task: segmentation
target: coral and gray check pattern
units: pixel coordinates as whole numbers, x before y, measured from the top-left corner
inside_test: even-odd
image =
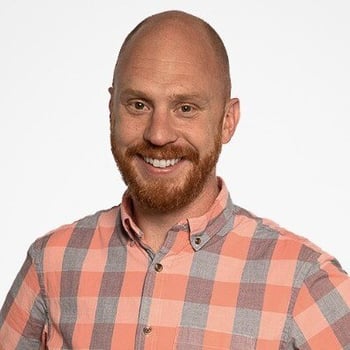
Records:
[[[174,349],[189,350],[210,349],[263,350],[286,349],[323,350],[350,349],[350,280],[335,259],[305,239],[287,231],[270,221],[255,216],[232,203],[224,183],[220,180],[222,189],[211,209],[203,217],[186,219],[172,228],[159,252],[154,253],[143,240],[143,234],[132,219],[130,200],[126,192],[121,205],[84,218],[69,225],[63,226],[39,239],[30,247],[27,258],[8,295],[0,315],[0,350],[51,349],[97,350],[118,349]]]

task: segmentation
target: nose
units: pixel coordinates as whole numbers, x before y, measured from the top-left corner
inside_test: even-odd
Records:
[[[154,109],[152,114],[151,114],[147,125],[144,132],[144,139],[152,144],[156,146],[163,146],[169,143],[175,142],[177,138],[177,134],[175,129],[173,123],[171,116],[171,112],[170,112],[165,109]]]

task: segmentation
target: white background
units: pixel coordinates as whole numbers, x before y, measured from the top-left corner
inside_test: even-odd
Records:
[[[119,203],[124,187],[110,153],[108,115],[108,92],[117,53],[126,34],[146,16],[162,10],[177,9],[189,11],[210,22],[223,38],[231,60],[231,73],[234,86],[233,95],[241,98],[242,116],[235,137],[224,149],[217,172],[225,179],[235,203],[244,207],[258,215],[270,218],[292,231],[308,238],[328,252],[336,256],[346,270],[350,271],[349,238],[349,172],[350,48],[350,0],[307,0],[169,1],[92,1],[0,0],[0,6],[0,178],[0,250],[0,300],[1,304],[34,239],[63,224]]]

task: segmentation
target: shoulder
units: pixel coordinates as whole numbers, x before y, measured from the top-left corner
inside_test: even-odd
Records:
[[[73,247],[83,247],[88,245],[95,233],[105,233],[114,231],[116,224],[120,206],[115,206],[108,209],[100,210],[90,215],[88,215],[71,223],[62,225],[35,240],[28,251],[34,256],[46,249],[64,249],[70,246]]]
[[[309,265],[310,264],[321,264],[325,262],[334,260],[334,257],[324,251],[324,250],[308,239],[306,235],[302,235],[295,233],[280,225],[276,222],[268,218],[259,217],[246,210],[236,206],[235,209],[236,215],[234,227],[235,232],[245,237],[251,241],[251,254],[255,254],[257,259],[259,256],[264,259],[275,260],[293,261],[297,263]]]
[[[249,273],[250,278],[255,278],[256,274],[260,274],[260,279],[271,285],[279,285],[292,287],[297,291],[304,285],[307,289],[314,285],[317,280],[317,287],[323,288],[327,282],[329,286],[338,286],[344,282],[348,286],[350,281],[345,271],[344,272],[335,257],[325,251],[304,236],[298,235],[279,225],[275,222],[269,219],[258,217],[244,210],[236,210],[235,226],[232,232],[240,237],[236,242],[241,243],[240,251],[245,249],[246,253],[239,253],[246,261],[246,269]]]
[[[313,242],[308,239],[307,236],[298,234],[278,225],[277,223],[269,219],[262,219],[262,226],[266,227],[270,230],[275,233],[276,237],[276,248],[277,252],[286,256],[290,256],[291,258],[303,263],[321,265],[326,262],[329,261],[333,262],[334,257],[325,251],[319,246]]]

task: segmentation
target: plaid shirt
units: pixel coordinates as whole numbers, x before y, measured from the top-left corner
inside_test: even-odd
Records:
[[[333,258],[302,237],[297,236],[232,204],[226,188],[222,182],[222,190],[210,210],[202,217],[187,219],[171,228],[161,249],[156,253],[152,252],[142,240],[142,233],[133,221],[130,212],[130,199],[125,195],[121,205],[85,218],[72,224],[64,226],[37,240],[29,249],[28,256],[9,293],[1,312],[0,323],[0,350],[25,349],[158,349],[198,350],[203,349],[266,349],[312,349],[323,350],[350,349],[350,280]]]

